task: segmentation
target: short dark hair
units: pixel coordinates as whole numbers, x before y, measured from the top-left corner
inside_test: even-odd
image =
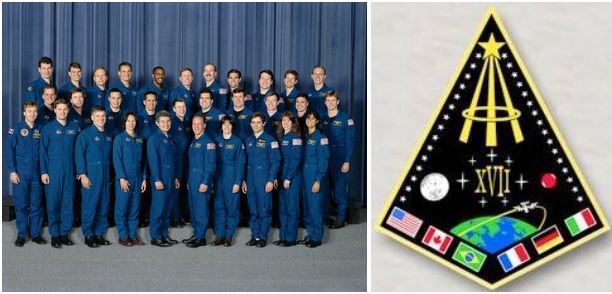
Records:
[[[162,110],[155,114],[155,121],[157,122],[159,121],[161,117],[166,117],[171,118],[171,116],[169,112],[165,110]]]
[[[174,100],[172,106],[174,107],[177,103],[181,102],[186,104],[186,101],[185,100],[181,98],[178,98]]]
[[[242,93],[246,95],[246,92],[244,88],[239,87],[235,89],[231,92],[233,93],[231,94]]]
[[[157,65],[159,66],[154,67],[152,70],[152,74],[154,74],[156,70],[161,69],[165,74],[165,69],[161,66]]]
[[[217,68],[215,64],[211,63],[208,63],[204,65],[203,68],[203,72],[204,70],[204,68],[208,65],[212,65],[215,71],[216,72],[217,72]]]
[[[52,67],[53,65],[53,61],[50,57],[44,56],[40,58],[38,62],[38,67],[40,68],[42,64],[51,64]]]
[[[211,99],[214,100],[214,98],[213,91],[208,88],[203,88],[200,92],[200,98],[202,94],[207,93],[209,94]]]
[[[265,95],[264,102],[266,98],[271,96],[275,96],[277,99],[277,101],[281,99],[280,98],[278,94],[274,91],[271,91],[269,92]]]
[[[57,94],[57,90],[53,85],[47,84],[48,85],[44,85],[46,86],[44,87],[42,92],[44,93],[45,90],[49,89],[53,89],[55,93],[56,92]]]
[[[65,99],[61,98],[57,99],[56,99],[53,104],[53,109],[54,109],[60,104],[64,104],[68,106],[69,104]]]
[[[201,118],[203,121],[205,125],[206,123],[206,118],[203,114],[199,113],[198,113],[192,116],[192,121],[193,123],[193,119],[197,118]]]
[[[130,111],[130,112],[125,113],[122,120],[122,126],[124,130],[127,120],[129,116],[134,116],[136,123],[136,128],[138,125],[138,120],[137,115],[133,112]]]
[[[36,102],[32,101],[25,101],[22,106],[22,110],[24,113],[26,109],[30,107],[36,107],[38,110],[38,104]]]
[[[324,75],[326,75],[327,72],[325,67],[323,65],[319,64],[318,64],[316,65],[312,68],[311,74],[312,73],[313,73],[315,69],[319,68],[323,70],[324,71]]]
[[[120,93],[122,96],[122,92],[117,88],[113,88],[108,92],[108,96],[110,96],[111,93]]]
[[[254,113],[253,113],[250,119],[252,121],[253,119],[258,117],[261,118],[262,122],[266,123],[265,122],[266,120],[264,115],[262,115],[264,114],[260,112],[256,112]]]
[[[85,92],[82,88],[78,87],[74,87],[76,88],[71,89],[69,95],[70,99],[71,99],[73,94],[77,93],[81,93],[83,96],[84,99],[85,97]]]
[[[325,96],[326,98],[329,97],[336,97],[336,98],[339,102],[340,98],[340,97],[337,91],[336,90],[332,90],[328,92]]]
[[[181,68],[179,72],[179,76],[181,76],[184,71],[189,71],[193,76],[193,72],[190,68],[186,67],[182,67],[184,68]]]
[[[296,79],[297,80],[299,76],[298,77],[298,73],[297,71],[293,69],[288,69],[290,70],[287,70],[284,74],[285,79],[287,75],[290,74],[294,75]]]
[[[243,77],[242,76],[241,72],[237,69],[231,69],[227,72],[227,76],[229,79],[229,75],[232,73],[237,73],[239,78]]]
[[[299,98],[305,98],[307,102],[308,101],[309,103],[309,98],[307,94],[305,93],[298,93],[297,97],[296,95],[296,101],[298,97]]]
[[[143,101],[146,100],[147,95],[154,95],[157,101],[157,93],[153,91],[146,91],[143,96]]]
[[[131,69],[132,69],[132,65],[128,62],[124,61],[120,63],[118,67],[118,71],[120,71],[122,66],[129,66],[130,68]]]
[[[274,81],[274,75],[272,71],[273,70],[267,69],[260,71],[258,77],[259,78],[261,78],[261,76],[264,72],[265,73],[271,76],[271,79],[273,83]]]
[[[312,115],[316,120],[320,122],[320,117],[318,113],[317,112],[317,111],[310,109],[309,108],[306,112],[304,117],[307,118]]]
[[[228,115],[224,115],[219,121],[219,130],[222,131],[222,125],[227,121],[229,121],[232,127],[232,134],[234,133],[236,126],[235,120],[230,116]]]
[[[80,64],[76,62],[71,62],[69,65],[68,70],[69,72],[71,68],[75,68],[82,69]]]
[[[106,112],[106,111],[104,107],[97,105],[96,105],[91,108],[91,114],[95,113],[93,112],[97,112],[99,111],[107,113]]]

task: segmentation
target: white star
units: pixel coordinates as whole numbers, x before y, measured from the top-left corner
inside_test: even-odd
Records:
[[[438,130],[443,130],[444,128],[445,127],[441,124],[438,125]]]
[[[536,110],[534,110],[531,112],[532,116],[537,116],[538,115],[538,111]]]
[[[479,201],[478,201],[482,206],[483,208],[485,206],[487,202],[484,198],[484,197]]]
[[[575,186],[572,188],[572,192],[577,193],[578,192],[578,188],[579,187]]]
[[[453,97],[455,100],[459,100],[460,99],[460,95],[457,93],[453,95],[455,96]]]
[[[422,155],[421,158],[422,161],[427,161],[428,159],[427,155]]]
[[[475,63],[471,63],[470,66],[471,69],[475,69],[476,68],[476,64]]]
[[[529,108],[530,107],[534,104],[533,103],[530,99],[529,102],[528,100],[526,104]]]
[[[542,129],[542,133],[541,131],[542,135],[546,135],[545,136],[549,133],[548,132],[545,128],[543,131]]]
[[[480,52],[479,52],[474,56],[478,59],[480,59],[482,56]]]
[[[520,174],[520,179],[514,182],[518,184],[519,184],[521,192],[523,189],[523,185],[529,182],[525,180],[524,179],[522,174]]]
[[[473,155],[470,160],[467,161],[470,162],[471,165],[474,166],[474,163],[478,162],[474,159]]]
[[[549,145],[552,145],[553,144],[553,140],[551,139],[549,139],[545,142]]]
[[[569,183],[572,183],[573,182],[573,178],[572,177],[568,177],[566,181]]]
[[[406,186],[405,191],[407,192],[409,192],[413,189],[409,186]]]
[[[454,110],[455,107],[454,104],[450,104],[448,108],[451,110]]]
[[[539,126],[541,126],[543,123],[543,121],[541,120],[537,120],[536,124]]]
[[[416,167],[417,172],[418,171],[422,171],[422,166],[418,165]]]
[[[427,148],[428,151],[432,151],[433,150],[433,146],[432,145],[428,145]]]
[[[509,167],[513,162],[509,156],[508,156],[506,160],[504,161],[508,166]]]
[[[518,77],[518,73],[516,72],[512,72],[511,76],[514,78]]]
[[[405,196],[401,196],[400,198],[400,202],[405,202],[406,201],[406,197]]]
[[[472,76],[468,73],[467,72],[464,76],[465,79],[469,80],[471,77]]]
[[[578,196],[576,200],[579,202],[582,202],[583,201],[583,197],[582,196]]]
[[[462,82],[459,86],[459,87],[461,90],[465,89],[465,86]]]
[[[526,91],[524,91],[520,94],[524,97],[527,97],[528,96],[528,92]]]
[[[433,135],[432,138],[435,142],[436,141],[439,139],[439,136],[437,135]]]
[[[563,163],[563,159],[559,157],[556,161],[557,161],[558,165],[559,164]]]
[[[411,180],[412,182],[416,182],[417,178],[416,176],[411,176]]]
[[[563,167],[565,168],[562,168],[562,172],[565,174],[566,174],[570,171],[569,170],[567,167]]]
[[[520,88],[523,86],[523,83],[519,81],[519,82],[516,83],[516,86]]]
[[[506,59],[508,57],[507,53],[502,53],[501,57],[503,58],[501,59]]]
[[[558,149],[554,148],[550,151],[554,154],[557,154],[558,153]]]
[[[449,115],[445,114],[443,116],[444,121],[445,120],[449,120]]]
[[[507,198],[504,197],[502,201],[501,201],[504,206],[506,206],[509,201],[508,202]]]
[[[513,68],[513,64],[510,62],[509,62],[506,64],[507,68]]]
[[[461,174],[461,178],[460,179],[456,179],[456,183],[457,182],[461,184],[461,188],[463,191],[465,184],[466,183],[470,181],[466,179],[465,179],[463,171]]]
[[[489,154],[485,156],[489,157],[491,162],[493,162],[494,158],[498,156],[494,151],[495,150],[491,149]]]

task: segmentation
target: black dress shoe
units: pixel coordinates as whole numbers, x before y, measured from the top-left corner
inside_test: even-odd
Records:
[[[23,247],[26,241],[25,238],[21,237],[17,237],[17,239],[15,241],[15,246],[19,247]]]
[[[46,240],[44,240],[41,236],[37,236],[37,237],[32,238],[32,240],[34,243],[42,245],[42,244],[46,244]]]
[[[210,244],[213,246],[219,246],[224,244],[225,242],[225,237],[219,237],[221,238],[217,238]]]
[[[256,246],[258,244],[259,240],[254,239],[256,238],[251,238],[246,244],[246,246]]]
[[[93,237],[85,238],[85,243],[88,247],[93,248],[98,248],[99,246],[95,237],[96,236],[91,236]]]
[[[195,248],[203,246],[206,246],[206,240],[204,239],[195,239],[185,245],[190,248]]]
[[[60,236],[59,238],[59,242],[63,245],[70,246],[74,245],[74,241],[73,243],[67,236]]]
[[[168,225],[173,228],[177,228],[178,226],[178,221],[176,220],[171,220],[170,224]]]
[[[314,241],[310,241],[305,245],[310,248],[315,248],[321,245],[321,242]]]
[[[164,242],[163,239],[152,239],[151,241],[151,245],[157,246],[160,247],[167,247],[171,246],[171,244],[167,242]]]
[[[52,237],[51,240],[52,238],[51,242],[51,246],[55,248],[62,248],[62,246],[60,242],[59,237]]]
[[[178,241],[170,238],[171,237],[165,236],[167,237],[162,237],[162,240],[164,240],[169,243],[173,245],[176,244],[178,244]]]
[[[91,238],[94,238],[97,244],[100,245],[104,246],[111,245],[111,244],[112,243],[107,240],[101,235],[99,236],[95,236]]]
[[[186,223],[183,219],[179,219],[178,222],[178,226],[179,228],[183,228],[186,224]]]
[[[284,247],[288,247],[295,246],[297,243],[294,241],[286,241],[284,242],[278,246]]]
[[[230,237],[226,237],[223,245],[225,246],[223,247],[230,247],[232,244],[232,238]]]
[[[192,236],[186,239],[181,240],[181,243],[187,243],[193,240],[194,240],[194,236],[192,234]]]
[[[256,245],[256,247],[261,248],[266,247],[267,243],[267,241],[262,239],[258,241]]]
[[[328,228],[333,229],[339,229],[344,227],[345,226],[345,222],[344,221],[342,222],[334,221],[332,224],[328,225]]]
[[[307,244],[309,242],[308,238],[303,238],[305,239],[299,240],[295,243],[304,245]]]
[[[274,241],[271,243],[278,246],[282,246],[280,245],[286,241],[282,239],[281,239],[279,240]]]
[[[328,226],[332,225],[335,221],[335,220],[331,218],[327,218],[326,220],[325,218],[324,225]]]

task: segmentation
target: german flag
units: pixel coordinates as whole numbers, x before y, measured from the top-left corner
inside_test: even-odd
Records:
[[[560,244],[564,241],[556,225],[550,227],[531,238],[531,240],[538,254],[542,254],[552,248],[559,244]]]

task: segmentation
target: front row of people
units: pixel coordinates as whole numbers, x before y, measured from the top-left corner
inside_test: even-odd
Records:
[[[8,168],[14,188],[18,235],[15,246],[24,246],[28,226],[32,241],[38,244],[47,243],[41,236],[42,218],[40,177],[45,189],[51,245],[58,248],[75,244],[68,237],[72,227],[75,178],[81,182],[82,206],[82,230],[86,246],[93,247],[111,244],[104,236],[108,227],[111,177],[114,173],[116,198],[114,213],[120,244],[126,246],[145,245],[137,234],[141,195],[150,185],[152,192],[149,227],[152,245],[166,247],[179,243],[169,236],[172,193],[186,182],[193,237],[181,241],[193,249],[206,245],[206,231],[208,227],[210,200],[213,191],[214,246],[230,246],[239,220],[241,191],[246,194],[250,215],[251,240],[245,245],[263,247],[267,245],[272,217],[272,193],[275,188],[279,190],[279,206],[281,226],[278,240],[273,243],[284,247],[302,243],[311,248],[320,246],[323,234],[323,217],[321,183],[327,172],[329,157],[328,140],[318,129],[320,119],[316,111],[308,111],[305,115],[306,134],[302,136],[297,119],[292,112],[283,112],[277,132],[279,141],[263,130],[267,118],[261,113],[254,113],[249,121],[253,133],[243,142],[235,133],[236,123],[231,116],[223,116],[219,122],[221,135],[211,139],[206,133],[206,117],[202,114],[193,115],[191,126],[194,135],[188,147],[187,181],[181,181],[177,175],[175,141],[170,134],[173,122],[168,111],[159,111],[154,117],[157,128],[145,139],[137,134],[138,120],[136,113],[128,112],[123,117],[124,131],[113,138],[105,127],[107,117],[105,108],[94,106],[91,112],[92,125],[83,130],[75,123],[68,120],[68,102],[59,98],[52,104],[57,119],[41,128],[36,122],[38,107],[35,102],[25,102],[23,106],[24,121],[9,130],[8,157]],[[302,215],[308,234],[303,240],[297,241],[298,221],[301,203]]]

